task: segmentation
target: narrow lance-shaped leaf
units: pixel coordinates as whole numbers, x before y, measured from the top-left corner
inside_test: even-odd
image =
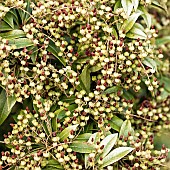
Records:
[[[74,141],[73,143],[68,146],[74,151],[80,153],[90,153],[94,151],[95,149],[95,145],[94,144],[90,144],[86,142],[78,141]]]
[[[99,154],[97,157],[97,162],[101,156],[103,159],[111,150],[115,144],[118,136],[117,132],[116,134],[111,134],[107,136],[101,141],[100,146],[104,146],[104,148],[102,154]]]
[[[126,35],[126,37],[134,39],[138,39],[138,38],[142,39],[146,39],[147,37],[147,36],[144,31],[143,31],[139,28],[134,25],[134,26]]]
[[[23,30],[11,30],[13,31],[9,31],[4,33],[0,33],[0,37],[4,38],[5,39],[9,39],[7,40],[12,39],[18,38],[25,37],[25,34]]]
[[[64,129],[59,135],[60,140],[62,141],[68,137],[69,135],[71,130],[75,131],[78,125],[73,125],[71,126],[70,126]]]
[[[151,16],[143,6],[141,6],[140,5],[139,10],[143,12],[143,14],[141,15],[143,18],[148,28],[150,28],[152,23],[151,20],[152,20]]]
[[[14,28],[13,15],[12,14],[8,12],[5,16],[4,18],[3,16],[3,19],[13,30]]]
[[[167,13],[168,13],[166,4],[165,3],[164,1],[161,5],[158,1],[154,0],[153,0],[151,4],[152,6],[157,8],[161,9]]]
[[[65,67],[66,64],[65,59],[59,56],[58,55],[58,54],[60,51],[59,47],[56,46],[55,43],[50,40],[50,42],[48,46],[47,51],[51,52]]]
[[[132,1],[134,8],[135,12],[137,9],[139,4],[139,0],[132,0]]]
[[[156,45],[160,46],[165,44],[170,43],[170,36],[164,36],[166,37],[158,38],[156,40]]]
[[[13,96],[7,96],[5,90],[2,90],[1,94],[0,95],[0,125],[3,123],[10,113],[12,109],[16,102],[16,98]]]
[[[131,0],[121,0],[121,3],[124,10],[128,17],[130,15],[133,9],[133,2],[132,4]]]
[[[133,148],[129,147],[120,147],[115,149],[107,155],[103,160],[103,164],[102,164],[101,168],[105,167],[114,163],[121,159],[133,150]]]
[[[16,49],[20,49],[26,47],[33,46],[34,45],[32,41],[30,39],[26,38],[20,38],[16,39],[13,39],[9,40],[9,45],[15,45],[16,47]]]
[[[86,65],[84,69],[83,69],[81,74],[80,75],[80,80],[81,86],[88,94],[90,92],[90,88],[91,80],[90,74],[89,65]]]
[[[97,132],[93,134],[92,134],[89,139],[88,142],[90,144],[96,144],[97,142],[100,138],[100,136],[98,132]],[[88,162],[89,154],[85,154],[85,168],[89,167],[88,166]]]
[[[110,121],[108,123],[110,124],[111,128],[119,132],[123,122],[123,120],[118,117],[115,115],[114,115]]]
[[[119,133],[119,138],[120,136],[127,137],[129,132],[130,133],[131,133],[132,136],[134,133],[134,131],[131,125],[131,124],[130,120],[125,120],[122,125]]]
[[[115,11],[119,8],[121,8],[121,1],[119,0],[117,0],[115,5],[114,6],[114,11]],[[118,21],[116,24],[118,31],[120,29],[121,25]],[[114,18],[115,21],[118,20],[118,16],[115,15]]]
[[[10,27],[6,22],[2,21],[0,21],[0,31],[9,31],[14,29]]]
[[[138,10],[130,16],[123,24],[121,27],[121,30],[123,30],[127,33],[134,25],[136,21],[138,18],[142,13],[142,12]]]
[[[112,86],[114,87],[111,87],[107,89],[103,92],[103,94],[107,94],[116,93],[120,90],[121,90],[121,87],[117,86]]]
[[[90,138],[91,134],[92,133],[83,133],[85,134],[81,134],[74,140],[79,141],[86,141]]]
[[[118,39],[118,35],[116,30],[113,26],[112,28],[112,34],[116,37],[114,38]]]
[[[96,72],[102,69],[102,68],[101,64],[98,64],[89,68],[90,72]]]
[[[143,64],[151,68],[152,69],[152,73],[156,73],[154,72],[157,71],[157,65],[156,61],[152,59],[147,57],[148,58],[145,58],[142,62]]]

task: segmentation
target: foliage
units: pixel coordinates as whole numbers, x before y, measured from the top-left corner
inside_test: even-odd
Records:
[[[169,5],[155,0],[84,0],[62,0],[58,1],[52,0],[6,0],[0,2],[0,127],[8,127],[7,121],[13,119],[10,124],[11,130],[5,134],[2,143],[6,146],[1,153],[0,169],[51,170],[91,169],[96,170],[106,169],[110,170],[127,169],[134,170],[138,169],[159,170],[165,163],[168,149],[163,145],[161,150],[155,150],[154,145],[154,136],[159,133],[160,129],[170,129],[169,107],[170,103],[170,83],[169,56],[167,48],[170,44],[170,38],[161,30],[168,30],[168,11]],[[158,16],[162,16],[160,22]]]

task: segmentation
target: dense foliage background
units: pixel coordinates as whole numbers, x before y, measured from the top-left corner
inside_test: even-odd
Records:
[[[170,37],[170,20],[169,16],[170,2],[155,0],[50,0],[6,0],[0,2],[0,134],[0,148],[1,152],[0,169],[50,170],[57,169],[67,169],[120,170],[136,170],[145,169],[150,170],[168,169],[168,156],[170,120],[170,65],[169,61]]]

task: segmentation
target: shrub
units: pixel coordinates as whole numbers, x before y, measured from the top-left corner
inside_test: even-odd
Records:
[[[146,0],[76,0],[56,0],[5,0],[0,3],[0,84],[1,88],[0,99],[0,126],[8,126],[4,121],[12,117],[10,121],[11,131],[5,133],[3,142],[6,147],[1,153],[0,169],[23,169],[27,170],[78,169],[106,169],[111,170],[121,169],[138,170],[136,169],[159,170],[166,160],[168,149],[163,145],[161,150],[156,150],[154,146],[154,137],[162,128],[169,129],[170,125],[169,107],[170,103],[169,76],[169,61],[167,47],[170,39],[166,34],[161,32],[162,28],[168,31],[168,20],[166,16],[167,6],[156,1]],[[157,21],[161,15],[162,20]],[[158,28],[161,33],[158,35]]]

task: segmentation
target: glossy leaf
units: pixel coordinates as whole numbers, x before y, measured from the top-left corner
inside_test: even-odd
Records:
[[[24,37],[25,37],[25,34],[23,30],[11,30],[13,31],[9,31],[4,33],[0,33],[0,37],[1,37],[8,40],[11,39],[19,38]]]
[[[47,165],[45,168],[42,169],[47,170],[54,170],[52,169],[60,170],[64,170],[64,169],[60,164],[58,161],[51,159],[52,160],[48,160]]]
[[[104,144],[104,148],[102,154],[99,154],[98,159],[97,157],[97,162],[101,156],[103,159],[112,149],[116,142],[118,137],[118,136],[117,132],[116,134],[111,134],[107,136],[101,141],[100,146],[103,146]]]
[[[130,15],[133,9],[133,2],[132,4],[131,0],[121,0],[121,3],[124,10],[128,17]]]
[[[138,38],[142,39],[146,39],[147,37],[147,36],[144,31],[139,28],[138,29],[138,25],[137,27],[135,23],[133,27],[126,35],[126,37],[134,39],[138,39]]]
[[[9,45],[15,45],[16,47],[16,49],[20,49],[26,47],[33,46],[34,45],[32,41],[30,39],[26,38],[20,38],[16,39],[13,39],[9,40]]]
[[[123,120],[118,117],[117,117],[115,114],[109,122],[110,125],[112,129],[113,129],[119,132],[123,122]]]
[[[125,90],[123,92],[123,97],[127,100],[134,100],[134,96],[131,91],[127,90],[129,91]]]
[[[156,70],[157,72],[157,65],[156,61],[148,57],[146,58],[142,61],[143,64],[149,67],[153,70],[153,74]]]
[[[143,18],[148,28],[150,28],[152,23],[152,20],[151,16],[143,6],[141,6],[140,5],[139,10],[143,12],[143,14],[141,15]]]
[[[170,36],[164,36],[166,37],[158,38],[156,40],[156,44],[159,46],[169,43],[170,43]]]
[[[168,13],[166,4],[163,2],[162,4],[155,0],[153,0],[151,5],[154,7],[161,9],[167,13]]]
[[[68,146],[74,151],[80,153],[90,153],[94,151],[95,149],[95,145],[87,143],[88,142],[84,142],[74,141],[73,143]]]
[[[55,42],[50,41],[49,45],[48,46],[47,51],[51,52],[65,67],[66,63],[64,59],[65,58],[63,58],[59,56],[58,55],[59,51],[60,52],[59,46],[58,48],[54,43]]]
[[[16,102],[16,98],[13,96],[7,96],[5,90],[2,90],[0,94],[0,125],[3,123],[10,113],[12,109]]]
[[[69,135],[71,130],[75,131],[78,126],[79,125],[74,125],[70,126],[64,129],[59,135],[60,140],[63,141],[65,138],[66,140]]]
[[[81,72],[80,77],[81,86],[88,94],[90,91],[91,79],[90,74],[89,65],[86,65],[82,71],[82,74]]]
[[[127,137],[129,132],[130,133],[131,133],[132,136],[134,133],[134,131],[131,125],[131,124],[130,120],[125,120],[122,125],[120,129],[119,136],[120,138],[120,136]]]
[[[161,76],[159,79],[159,82],[160,80],[161,84],[164,84],[164,89],[169,92],[170,92],[170,87],[169,89],[170,81],[170,77],[166,76]]]
[[[92,133],[88,141],[88,143],[92,143],[96,144],[97,142],[98,140],[99,142],[100,136],[98,132],[97,132],[93,134]]]
[[[3,16],[3,19],[13,30],[14,28],[13,15],[12,14],[8,12],[5,16],[4,18]]]
[[[116,93],[120,90],[121,90],[121,87],[117,86],[113,86],[113,87],[106,89],[103,93],[103,94],[107,94]]]
[[[139,4],[139,0],[132,0],[132,1],[134,8],[135,12],[137,9]]]
[[[133,148],[129,147],[120,147],[115,149],[107,155],[103,160],[103,164],[102,164],[101,168],[105,167],[114,163],[121,159],[133,150]]]
[[[99,142],[100,136],[98,132],[97,132],[93,134],[92,133],[87,143],[92,144],[96,144],[97,142],[98,140]],[[87,168],[89,166],[88,163],[89,154],[85,154],[85,168]]]
[[[102,67],[99,63],[98,65],[93,66],[89,68],[89,71],[92,72],[96,72],[102,69]]]
[[[83,133],[85,134],[81,134],[74,140],[79,141],[88,141],[89,137],[90,139],[91,133]]]
[[[112,28],[112,34],[116,37],[114,38],[118,39],[118,35],[116,30],[113,26]]]
[[[10,27],[6,22],[2,21],[0,21],[0,31],[9,31],[14,29]]]
[[[117,0],[114,6],[114,11],[115,11],[119,8],[121,8],[121,1],[119,0]],[[117,22],[116,24],[118,31],[120,29],[121,25],[121,23]],[[115,21],[118,20],[118,16],[115,15],[114,18]]]
[[[56,114],[58,119],[61,119],[65,117],[65,113],[66,113],[65,109],[60,109],[56,111],[55,110],[55,114]],[[77,104],[74,104],[70,105],[67,107],[68,111],[72,112],[73,111],[74,111],[76,107],[77,109]],[[59,111],[59,112],[58,113],[58,111]]]
[[[137,11],[130,16],[123,24],[121,27],[121,30],[123,30],[127,33],[134,25],[139,16],[143,13],[142,12],[137,10]]]
[[[14,9],[12,9],[8,12],[11,13],[13,17],[14,23],[16,23],[18,27],[19,25],[19,19],[17,14],[16,9],[12,8]]]

